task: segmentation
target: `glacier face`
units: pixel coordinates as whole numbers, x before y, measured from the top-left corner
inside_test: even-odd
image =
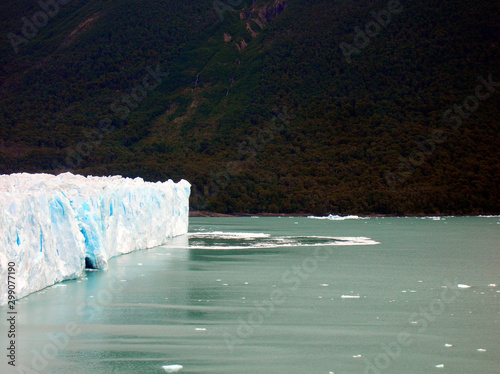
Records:
[[[188,203],[191,185],[185,180],[175,183],[171,180],[156,183],[146,182],[140,178],[131,179],[119,176],[103,177],[87,177],[66,173],[58,175],[21,173],[0,176],[0,265],[0,306],[7,302],[7,268],[9,262],[15,262],[16,296],[20,298],[63,280],[80,277],[85,268],[106,269],[108,258],[136,250],[150,248],[165,243],[167,238],[187,233],[188,225]]]

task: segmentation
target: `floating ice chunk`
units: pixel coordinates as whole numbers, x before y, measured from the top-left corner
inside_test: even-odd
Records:
[[[433,367],[437,368],[444,368],[444,364],[438,364]]]
[[[358,355],[354,355],[351,357],[356,358],[360,358],[363,356],[360,354],[356,354]]]
[[[449,348],[453,346],[452,344],[446,343],[445,342],[444,347]]]
[[[482,348],[480,348],[476,350],[479,352],[486,352],[487,350]]]
[[[458,288],[467,289],[471,288],[471,286],[466,284],[458,284],[457,286]]]
[[[195,328],[195,331],[207,331],[207,329],[205,328]]]
[[[309,216],[306,218],[313,219],[323,219],[339,221],[343,220],[352,219],[367,219],[368,217],[367,218],[363,218],[356,215],[354,215],[342,216],[329,214],[328,216]]]
[[[320,285],[323,287],[327,287],[330,285],[325,283]]]
[[[489,284],[488,283],[488,287],[497,287],[497,285],[493,283]]]
[[[212,232],[201,232],[189,233],[187,237],[194,238],[217,239],[246,239],[265,238],[270,237],[270,234],[262,233],[237,232],[230,232],[214,231]]]
[[[341,298],[344,299],[359,299],[360,297],[360,295],[341,295]]]
[[[163,370],[168,373],[176,373],[183,369],[183,366],[181,365],[175,364],[173,365],[166,365],[162,366]]]
[[[192,249],[229,250],[241,249],[256,248],[262,249],[266,248],[289,247],[330,246],[365,245],[377,245],[381,243],[366,237],[343,237],[321,236],[272,236],[269,234],[263,233],[227,232],[215,231],[213,232],[199,232],[187,234],[189,239],[201,239],[193,241],[188,247]],[[211,242],[206,242],[209,238]],[[213,243],[214,238],[217,242]]]

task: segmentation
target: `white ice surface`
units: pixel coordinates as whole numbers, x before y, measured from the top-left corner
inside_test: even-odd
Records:
[[[376,245],[381,243],[366,237],[343,237],[321,236],[275,236],[265,233],[237,232],[230,232],[214,231],[212,232],[192,232],[187,235],[191,242],[186,246],[191,249],[230,250],[257,248],[298,247],[331,246],[364,245]]]
[[[185,179],[175,184],[172,180],[154,183],[146,182],[140,178],[131,179],[119,176],[103,177],[85,177],[68,173],[58,175],[21,173],[0,176],[0,278],[4,280],[0,284],[0,306],[7,302],[7,277],[9,261],[15,263],[15,285],[16,299],[61,281],[79,277],[84,270],[86,262],[97,269],[106,269],[108,259],[114,256],[163,244],[168,238],[187,233],[188,225],[188,201],[190,193],[190,185]]]
[[[340,221],[340,220],[357,219],[369,219],[367,218],[360,217],[356,215],[354,215],[342,216],[329,214],[328,216],[309,216],[306,218],[313,219],[324,219]]]

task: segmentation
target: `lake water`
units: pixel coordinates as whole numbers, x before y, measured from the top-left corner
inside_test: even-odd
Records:
[[[62,283],[26,297],[18,302],[16,371],[7,366],[5,353],[1,360],[1,373],[103,373],[162,373],[161,365],[178,364],[185,366],[182,373],[342,374],[347,373],[500,373],[499,335],[499,265],[500,217],[397,218],[325,220],[305,218],[249,218],[190,218],[190,235],[176,238],[166,245],[113,258],[108,271],[88,272],[83,278]],[[6,351],[7,309],[4,305],[1,310],[2,348]]]

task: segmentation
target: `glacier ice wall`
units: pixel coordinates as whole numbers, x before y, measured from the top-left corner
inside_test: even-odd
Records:
[[[138,178],[132,179],[119,176],[103,177],[87,177],[66,173],[58,175],[21,173],[9,175],[0,175],[0,252],[0,306],[7,302],[7,268],[10,261],[16,263],[16,296],[20,298],[63,280],[77,278],[82,274],[85,268],[106,269],[108,258],[136,250],[150,248],[165,243],[167,238],[187,233],[188,225],[188,203],[191,185],[185,180],[176,183],[172,181],[151,183]]]

